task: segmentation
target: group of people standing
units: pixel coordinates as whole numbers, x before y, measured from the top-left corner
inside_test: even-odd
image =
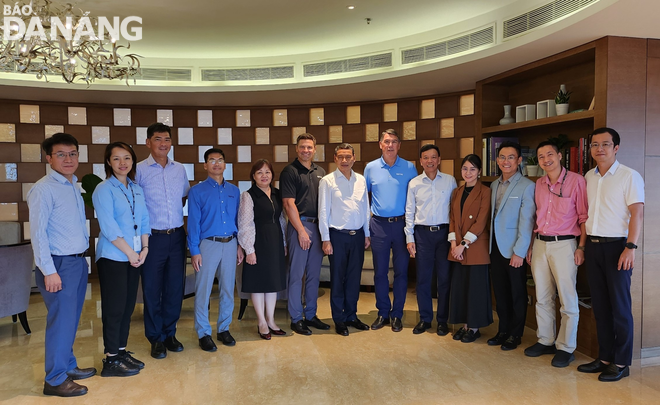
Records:
[[[100,228],[96,257],[101,292],[104,351],[102,377],[137,375],[144,366],[126,347],[140,276],[143,290],[145,334],[151,345],[151,356],[159,360],[184,348],[175,335],[183,298],[187,244],[195,273],[194,324],[202,351],[217,351],[207,313],[214,279],[218,278],[219,304],[216,339],[228,347],[237,343],[229,331],[234,305],[235,267],[243,262],[241,291],[250,294],[258,320],[258,335],[265,340],[288,334],[275,323],[274,312],[278,292],[287,290],[291,330],[299,335],[312,335],[312,329],[331,329],[316,314],[322,255],[329,255],[331,280],[330,305],[336,333],[348,337],[350,328],[378,330],[388,324],[395,333],[403,330],[403,311],[407,290],[409,257],[416,258],[416,289],[420,318],[412,333],[421,334],[433,327],[432,280],[437,279],[437,335],[448,335],[448,323],[461,325],[452,338],[470,344],[481,336],[480,329],[493,323],[490,293],[492,284],[499,321],[498,332],[488,343],[511,351],[521,343],[527,308],[525,257],[531,266],[537,292],[538,342],[524,351],[527,356],[554,354],[552,365],[565,368],[574,358],[579,313],[576,289],[577,266],[586,261],[600,348],[599,358],[577,370],[597,374],[602,381],[615,381],[628,375],[632,357],[632,325],[630,280],[643,214],[644,186],[641,175],[615,161],[621,138],[612,128],[601,128],[593,132],[590,152],[598,165],[584,178],[563,168],[558,147],[545,141],[536,149],[540,164],[548,174],[534,183],[520,174],[520,145],[504,142],[497,151],[497,164],[503,174],[488,187],[480,182],[482,159],[471,153],[461,163],[462,186],[438,169],[441,159],[439,147],[425,144],[420,151],[421,175],[414,164],[397,156],[402,143],[395,130],[383,131],[378,142],[383,156],[367,164],[363,175],[354,172],[355,150],[346,142],[334,149],[335,171],[329,174],[313,162],[317,139],[307,132],[296,139],[297,158],[280,173],[280,189],[273,187],[273,167],[267,159],[256,160],[250,173],[253,187],[242,193],[224,178],[225,153],[214,147],[203,154],[207,179],[190,188],[183,165],[168,158],[172,143],[170,127],[157,122],[147,129],[148,158],[138,164],[132,146],[119,141],[108,145],[103,159],[107,178],[94,191],[93,200]],[[88,389],[74,381],[94,376],[96,368],[78,368],[72,348],[86,290],[88,270],[84,256],[89,244],[83,201],[74,174],[78,166],[78,142],[72,135],[57,133],[42,143],[51,170],[28,194],[32,242],[38,269],[36,280],[48,309],[44,395],[82,396]],[[365,248],[372,247],[377,316],[370,327],[356,316]],[[555,334],[555,290],[561,300],[561,329]],[[392,301],[389,292],[390,256],[394,273]],[[183,207],[188,200],[187,238],[183,226]]]

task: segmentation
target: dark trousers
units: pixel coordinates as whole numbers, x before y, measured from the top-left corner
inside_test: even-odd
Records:
[[[184,292],[186,237],[183,227],[171,234],[152,234],[149,239],[149,253],[142,268],[142,283],[144,303],[144,313],[145,335],[150,342],[162,341],[166,338],[174,336],[176,332],[176,324],[180,316]]]
[[[289,266],[288,297],[288,311],[293,322],[297,322],[303,319],[303,313],[306,319],[311,320],[316,316],[321,267],[323,258],[322,243],[317,224],[305,221],[301,221],[311,240],[311,247],[304,251],[300,246],[298,239],[298,233],[289,222],[286,233],[287,239]]]
[[[48,312],[45,333],[45,370],[46,374],[45,381],[53,387],[62,384],[68,377],[66,372],[77,367],[77,362],[73,352],[73,346],[85,298],[88,278],[88,266],[85,257],[59,256],[52,256],[55,267],[62,282],[62,289],[57,292],[47,292],[45,288],[44,275],[40,270],[35,271],[36,283],[43,297]]]
[[[392,223],[372,216],[370,223],[371,242],[374,270],[374,282],[376,301],[379,316],[386,318],[402,318],[407,290],[407,276],[409,257],[409,252],[407,251],[404,230],[405,222],[401,220]],[[392,258],[394,270],[393,295],[393,302],[390,301],[389,292],[389,281],[388,277],[390,257],[390,249],[392,253]]]
[[[357,303],[359,298],[361,275],[364,258],[365,233],[362,229],[357,231],[355,235],[349,235],[330,228],[330,241],[333,247],[333,254],[329,255],[331,282],[331,306],[332,316],[334,323],[352,321],[357,318]]]
[[[420,321],[431,322],[433,318],[432,295],[431,283],[433,278],[433,274],[437,273],[437,312],[436,316],[439,323],[446,323],[448,319],[451,278],[448,256],[450,245],[447,239],[448,235],[448,226],[434,232],[422,227],[415,227],[414,232],[416,252],[417,281],[416,286],[417,299],[420,316]]]
[[[120,348],[126,348],[130,327],[131,317],[135,306],[141,268],[134,268],[127,262],[121,262],[102,258],[97,261],[97,266],[101,296],[101,301],[104,347],[105,354],[118,354]]]
[[[498,333],[506,333],[520,338],[523,334],[525,325],[527,309],[527,288],[526,284],[527,278],[524,264],[518,268],[510,266],[510,258],[504,258],[498,248],[494,233],[493,235],[491,258],[491,280],[496,301],[496,309],[499,320]]]
[[[588,280],[591,292],[593,310],[596,322],[600,359],[606,361],[621,365],[631,365],[632,359],[634,326],[631,305],[631,295],[630,291],[632,270],[626,271],[617,269],[619,257],[625,248],[625,238],[620,241],[605,243],[592,243],[588,237],[585,249],[585,260]]]

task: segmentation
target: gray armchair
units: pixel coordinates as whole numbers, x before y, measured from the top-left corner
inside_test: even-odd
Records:
[[[30,242],[26,242],[19,244],[0,246],[0,317],[12,316],[13,322],[20,318],[21,324],[27,334],[31,333],[28,323],[26,314],[29,304],[29,299],[31,288],[31,278],[34,265],[32,248]]]

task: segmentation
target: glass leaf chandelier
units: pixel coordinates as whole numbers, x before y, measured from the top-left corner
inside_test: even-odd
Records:
[[[99,37],[93,34],[80,36],[72,34],[90,27],[98,33],[99,19],[75,7],[71,4],[57,5],[50,0],[33,0],[29,5],[19,6],[18,3],[6,5],[3,0],[0,2],[4,11],[4,24],[0,25],[0,72],[36,74],[37,79],[48,79],[49,75],[61,76],[66,83],[85,82],[89,85],[97,79],[124,80],[128,86],[129,79],[140,73],[140,56],[135,54],[119,54],[122,49],[130,49],[130,42],[126,46],[118,44],[118,34]],[[37,33],[36,17],[44,30],[38,31],[43,35],[28,35]],[[7,16],[7,6],[11,8],[12,14]]]

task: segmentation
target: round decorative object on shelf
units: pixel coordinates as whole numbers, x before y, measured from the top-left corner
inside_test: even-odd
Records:
[[[499,122],[500,125],[504,125],[513,123],[515,120],[511,115],[511,105],[504,105],[504,111],[505,115],[504,116]]]

